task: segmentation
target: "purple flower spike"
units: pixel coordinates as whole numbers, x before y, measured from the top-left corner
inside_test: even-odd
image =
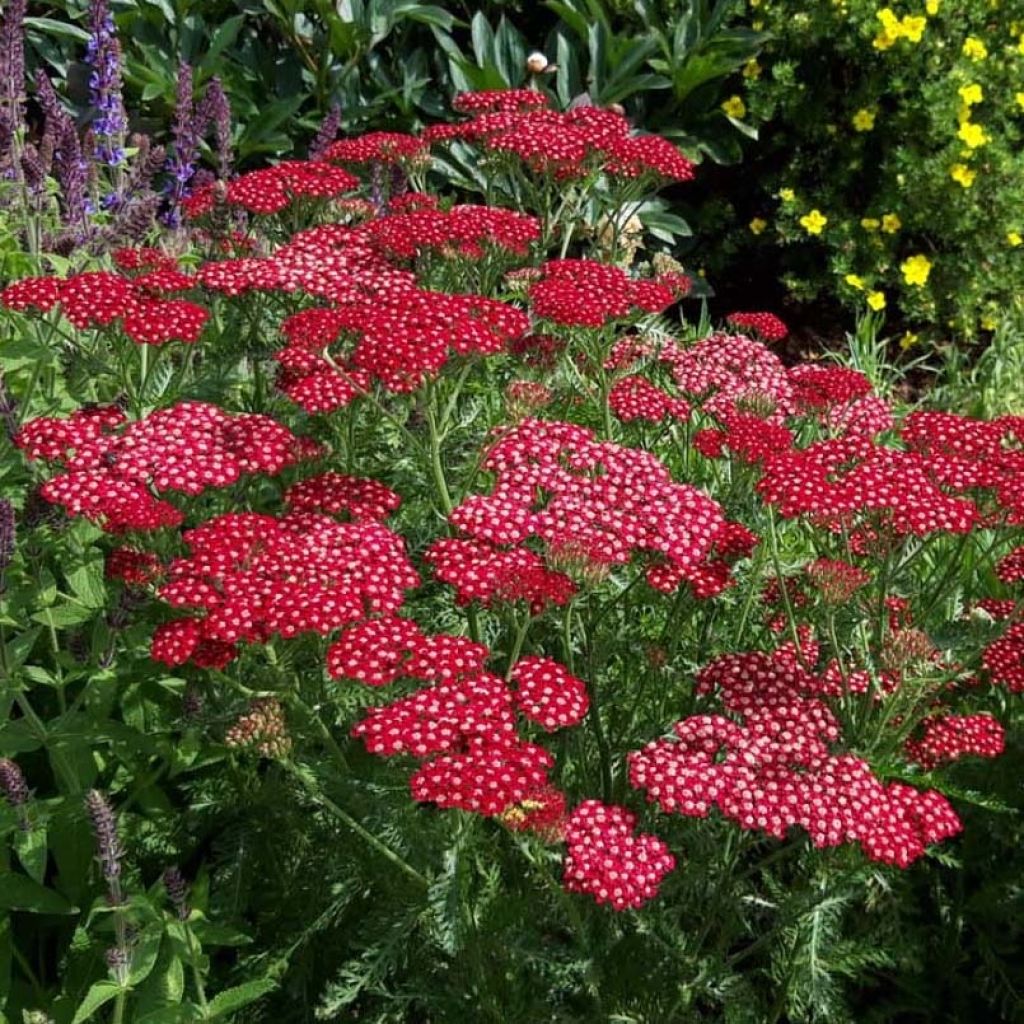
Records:
[[[90,9],[90,37],[85,58],[92,69],[89,80],[91,102],[97,113],[92,124],[96,157],[109,166],[119,166],[125,159],[124,142],[128,125],[122,91],[121,50],[113,18],[106,0],[93,0]]]

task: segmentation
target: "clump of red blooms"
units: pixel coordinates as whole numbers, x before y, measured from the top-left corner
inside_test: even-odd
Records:
[[[740,330],[748,329],[754,332],[762,339],[767,342],[780,341],[788,336],[789,330],[785,323],[777,316],[770,312],[733,312],[726,317],[727,323]]]
[[[520,736],[517,712],[547,731],[579,725],[590,704],[584,683],[546,656],[528,656],[513,664],[508,681],[486,670],[487,648],[463,637],[444,635],[426,636],[409,620],[385,617],[367,622],[346,631],[328,655],[332,676],[352,678],[373,686],[388,685],[403,677],[429,683],[387,704],[371,708],[351,732],[378,756],[410,755],[421,762],[409,783],[415,800],[497,818],[515,831],[533,830],[549,841],[561,839],[566,799],[548,780],[555,761],[549,752]]]
[[[478,147],[484,166],[512,167],[566,183],[600,173],[614,190],[636,178],[689,181],[694,166],[667,140],[635,134],[620,113],[589,107],[554,112],[540,91],[508,90],[461,95],[454,104],[468,119],[412,135],[381,131],[331,144],[319,160],[289,161],[196,191],[185,206],[193,219],[230,207],[269,217],[301,204],[325,220],[272,248],[238,236],[193,274],[155,247],[119,250],[111,271],[24,279],[2,290],[0,303],[13,311],[60,312],[77,330],[116,328],[143,345],[199,339],[209,313],[179,294],[203,290],[221,301],[263,292],[288,310],[276,359],[280,390],[309,413],[330,413],[375,390],[412,393],[455,360],[505,354],[539,372],[554,369],[571,335],[666,310],[690,289],[687,277],[673,272],[642,280],[593,259],[542,259],[547,225],[523,212],[473,205],[445,207],[424,193],[352,195],[375,166],[392,182],[429,161],[431,148],[455,139]],[[464,636],[425,633],[407,614],[406,592],[420,583],[400,537],[384,524],[400,506],[399,494],[377,481],[329,471],[288,486],[282,516],[240,511],[217,516],[182,535],[188,554],[168,561],[129,542],[109,552],[105,573],[129,587],[148,588],[185,615],[156,628],[151,656],[164,664],[223,669],[248,645],[309,633],[329,637],[327,673],[371,688],[417,686],[368,711],[351,731],[373,755],[414,759],[410,788],[414,800],[489,816],[509,830],[567,844],[564,886],[620,911],[652,900],[676,861],[660,838],[637,831],[636,815],[589,799],[572,809],[554,780],[556,759],[537,741],[592,714],[586,683],[552,658],[527,654],[496,675],[488,647]],[[988,423],[937,411],[911,413],[897,426],[890,407],[859,371],[814,362],[788,367],[766,344],[787,337],[786,325],[770,312],[729,315],[732,329],[688,344],[635,334],[618,339],[603,358],[610,411],[623,423],[692,424],[692,448],[706,459],[733,458],[760,498],[780,514],[848,538],[847,559],[818,557],[796,575],[770,581],[763,596],[774,632],[793,626],[782,610],[849,606],[873,577],[858,561],[905,538],[1024,523],[1024,418],[1005,416]],[[888,594],[878,674],[823,658],[809,625],[796,626],[796,644],[717,656],[696,675],[696,696],[718,711],[690,716],[628,758],[630,782],[665,812],[701,818],[715,811],[745,829],[780,838],[799,826],[817,848],[856,842],[870,859],[905,868],[961,825],[940,793],[884,780],[844,742],[841,713],[853,697],[875,710],[921,665],[944,668],[930,636],[912,622],[907,599]],[[750,556],[759,539],[706,494],[674,479],[656,455],[603,440],[582,425],[529,418],[554,399],[545,380],[514,380],[505,393],[509,420],[489,442],[479,468],[494,477],[490,491],[466,497],[448,517],[453,534],[430,545],[424,558],[461,603],[525,602],[533,615],[561,605],[630,564],[658,591],[713,598],[731,584],[736,560]],[[164,494],[197,495],[255,473],[273,475],[322,451],[264,415],[232,415],[200,402],[184,402],[136,421],[105,405],[26,422],[14,439],[27,458],[60,464],[41,495],[116,532],[181,526],[185,516]],[[902,749],[908,764],[927,771],[967,756],[996,757],[1004,747],[1003,729],[990,713],[954,714],[937,701]],[[1016,621],[982,652],[983,677],[1013,692],[1024,692],[1024,622]],[[511,300],[431,290],[423,282],[458,260],[495,267]],[[237,723],[227,742],[265,741],[267,757],[288,753],[281,706],[266,698]],[[1024,547],[1000,560],[996,573],[1006,587],[1024,581]],[[1017,618],[1018,601],[992,597],[974,604],[995,619]],[[538,334],[538,321],[575,330]]]
[[[271,167],[242,174],[223,186],[220,182],[197,188],[181,205],[189,217],[198,218],[213,211],[218,198],[218,189],[222,190],[223,201],[256,214],[265,215],[276,214],[289,207],[297,199],[327,200],[340,196],[357,188],[360,184],[359,179],[347,171],[322,160],[289,160]]]
[[[666,284],[659,279],[647,280],[630,278],[621,268],[586,259],[559,259],[547,261],[541,268],[541,276],[527,289],[532,311],[539,318],[563,325],[597,328],[610,321],[629,317],[635,311],[655,313],[663,311],[681,296],[674,279]]]
[[[392,615],[403,605],[405,591],[418,585],[419,579],[408,558],[401,538],[381,524],[371,520],[341,523],[327,515],[308,512],[291,512],[281,517],[252,513],[234,513],[219,516],[183,534],[190,555],[175,559],[166,567],[166,580],[156,592],[170,606],[192,611],[192,616],[162,624],[153,636],[151,654],[154,659],[173,666],[191,660],[195,665],[221,667],[236,656],[238,643],[265,644],[275,633],[285,639],[308,632],[324,635],[373,616]]]
[[[883,783],[865,761],[852,753],[832,753],[841,735],[839,722],[823,698],[808,694],[828,694],[843,681],[813,674],[799,664],[792,649],[783,648],[768,656],[758,652],[715,659],[699,676],[699,690],[719,686],[723,703],[732,715],[694,715],[675,725],[675,738],[655,740],[629,755],[630,782],[665,812],[703,818],[713,808],[742,827],[782,839],[794,825],[806,830],[813,845],[822,848],[857,841],[868,858],[904,868],[923,855],[927,846],[958,834],[962,825],[947,800],[934,790],[921,791],[899,782]]]
[[[967,715],[944,714],[926,719],[922,725],[920,738],[908,740],[905,749],[907,758],[927,770],[969,756],[992,758],[1000,756],[1005,749],[1005,733],[1002,725],[990,713],[980,713]]]
[[[564,870],[564,886],[569,891],[589,894],[600,904],[607,904],[618,911],[640,907],[656,896],[663,878],[675,868],[676,861],[664,842],[655,835],[636,832],[636,816],[625,808],[588,799],[574,809],[566,825],[567,852]]]
[[[158,293],[186,290],[195,284],[195,279],[162,262],[151,274],[130,278],[108,271],[89,271],[66,278],[45,277],[27,278],[8,285],[0,295],[0,301],[6,308],[23,312],[31,310],[44,313],[57,308],[76,329],[105,328],[119,321],[122,331],[133,341],[140,344],[160,345],[175,340],[194,344],[199,338],[210,315],[205,308],[187,300],[159,298]]]
[[[354,521],[382,521],[390,517],[400,507],[401,499],[398,494],[377,480],[331,472],[327,472],[303,480],[289,487],[285,494],[285,503],[292,512],[320,512]]]
[[[43,417],[28,421],[13,438],[28,459],[60,463],[65,470],[44,483],[39,493],[48,501],[63,506],[70,515],[83,516],[101,524],[107,531],[149,530],[178,525],[184,520],[180,509],[154,493],[175,492],[194,497],[211,488],[226,488],[250,472],[275,475],[289,466],[319,453],[319,446],[294,434],[271,418],[254,414],[230,415],[214,405],[198,402],[184,402],[152,413],[140,420],[131,421],[115,406],[83,407],[65,418]]]
[[[717,503],[695,488],[675,483],[662,463],[649,453],[597,440],[593,432],[576,424],[528,419],[502,433],[483,459],[482,467],[496,476],[491,494],[468,497],[448,518],[461,536],[436,541],[425,555],[439,579],[455,586],[459,602],[526,599],[535,613],[548,604],[563,604],[576,590],[573,580],[550,566],[569,547],[576,562],[606,569],[641,557],[649,584],[670,593],[686,581],[702,580],[708,561],[735,554],[736,543],[745,552],[753,542],[750,534],[731,529]]]

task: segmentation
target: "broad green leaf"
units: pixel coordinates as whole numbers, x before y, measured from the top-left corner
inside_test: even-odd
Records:
[[[130,985],[137,985],[148,977],[156,965],[164,934],[163,921],[157,921],[144,928],[132,948],[132,954],[129,978]]]
[[[32,879],[42,885],[45,874],[47,859],[47,832],[45,827],[36,826],[26,831],[21,829],[15,833],[13,845],[21,864]]]
[[[80,43],[88,43],[90,37],[89,33],[79,26],[69,22],[45,17],[31,16],[24,18],[24,25],[29,29],[35,29],[48,35],[54,35],[70,39]]]
[[[106,603],[106,590],[104,580],[104,572],[103,559],[99,557],[71,571],[66,573],[68,583],[75,598],[86,608],[97,609],[104,607]]]
[[[11,872],[0,874],[0,908],[42,914],[75,914],[78,909],[56,891],[47,888],[29,877]]]
[[[207,1012],[204,1019],[213,1020],[235,1012],[245,1006],[254,1002],[277,987],[277,983],[269,979],[257,979],[226,990],[220,993],[209,1002]]]
[[[76,1012],[72,1020],[72,1024],[80,1024],[92,1018],[96,1011],[115,998],[124,991],[116,982],[109,980],[101,980],[92,985]]]

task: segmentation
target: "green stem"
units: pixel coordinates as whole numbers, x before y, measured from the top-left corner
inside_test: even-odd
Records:
[[[505,678],[507,680],[511,678],[515,666],[532,623],[532,618],[527,610],[527,612],[521,624],[517,629],[514,642],[510,652],[509,660]]]
[[[425,888],[429,885],[428,880],[393,850],[366,829],[353,817],[325,794],[292,762],[282,762],[287,771],[295,778],[313,800],[327,810],[376,851],[397,868]]]
[[[440,436],[433,404],[427,406],[426,414],[428,423],[430,446],[430,468],[437,495],[443,513],[446,518],[450,514],[454,507],[448,487],[441,456]]]
[[[777,533],[775,516],[773,507],[769,504],[769,535],[770,551],[774,570],[777,577],[789,628],[794,645],[796,657],[805,671],[811,672],[812,668],[805,659],[800,641],[794,609],[788,590],[784,576],[778,549]]]
[[[198,959],[199,950],[196,949],[195,939],[191,928],[186,923],[185,928],[187,942],[191,963],[192,974],[198,1002],[204,1018],[207,1014],[208,1006],[202,974],[199,968]]]
[[[611,752],[600,711],[597,682],[592,671],[588,680],[590,701],[588,717],[598,747],[603,798],[606,803],[611,801],[612,791]],[[572,674],[576,674],[572,643],[572,620],[575,601],[570,601],[566,608],[563,624],[563,635],[562,639],[566,664]],[[589,637],[585,637],[585,642],[589,644]]]

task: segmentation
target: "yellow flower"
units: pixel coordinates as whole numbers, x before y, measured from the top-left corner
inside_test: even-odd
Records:
[[[863,218],[860,223],[862,228],[867,231],[877,231],[880,225],[880,221],[876,218]]]
[[[873,291],[867,294],[867,303],[872,310],[879,311],[885,308],[886,304],[886,298],[883,292],[879,291]]]
[[[795,193],[793,189],[789,188],[784,188],[779,191],[779,196],[780,200],[787,203],[795,201]]]
[[[900,23],[900,34],[909,41],[913,43],[920,42],[928,20],[922,16],[910,16],[908,15],[903,17]]]
[[[979,61],[983,60],[988,56],[988,52],[983,42],[975,37],[972,36],[967,38],[964,42],[962,50],[963,55],[974,61]]]
[[[864,290],[865,284],[862,278],[856,274],[850,273],[845,276],[844,281],[850,286],[858,290]]]
[[[870,131],[874,128],[876,115],[874,111],[862,108],[855,113],[852,119],[852,124],[855,130],[859,132],[865,132]]]
[[[988,143],[988,138],[982,126],[965,120],[960,126],[957,135],[965,144],[970,149],[975,149]]]
[[[1017,92],[1015,95],[1015,99],[1018,105],[1024,108],[1024,92]]]
[[[734,95],[721,104],[721,109],[725,112],[727,116],[737,119],[742,119],[746,113],[746,107],[742,98],[738,95]]]
[[[983,90],[981,85],[977,83],[970,83],[959,88],[958,93],[965,106],[969,107],[983,101]]]
[[[762,67],[756,59],[752,58],[744,66],[742,73],[745,78],[752,79],[756,79],[760,77],[762,72]]]
[[[799,222],[809,234],[816,235],[820,235],[827,223],[827,217],[822,214],[817,209],[813,209],[807,214],[800,218]]]
[[[1018,45],[1017,49],[1019,53],[1024,54],[1024,33],[1022,33],[1019,38]]]
[[[893,234],[899,231],[902,227],[902,223],[898,215],[890,213],[883,215],[881,222],[881,230],[886,233]]]
[[[976,172],[966,164],[962,163],[956,163],[950,169],[950,177],[966,189],[972,186],[976,176]]]
[[[926,284],[932,268],[932,262],[922,254],[918,254],[905,259],[900,267],[906,284],[920,287]]]
[[[935,16],[938,12],[940,4],[940,0],[926,0],[925,8],[926,12],[929,16]]]
[[[997,319],[991,315],[986,315],[980,318],[980,324],[981,328],[988,331],[992,331],[996,330],[998,323]]]
[[[900,24],[899,20],[891,8],[886,7],[881,9],[877,13],[877,18],[881,21],[883,31],[896,35],[899,35],[899,28]]]
[[[905,351],[917,344],[919,340],[919,336],[915,333],[907,331],[900,340],[900,346],[901,350]]]
[[[753,235],[758,235],[762,234],[768,225],[767,221],[762,218],[756,217],[749,222],[749,229]]]
[[[1007,241],[1010,246],[1015,248],[1023,244],[1024,244],[1024,238],[1017,230],[1011,230],[1006,234]]]

